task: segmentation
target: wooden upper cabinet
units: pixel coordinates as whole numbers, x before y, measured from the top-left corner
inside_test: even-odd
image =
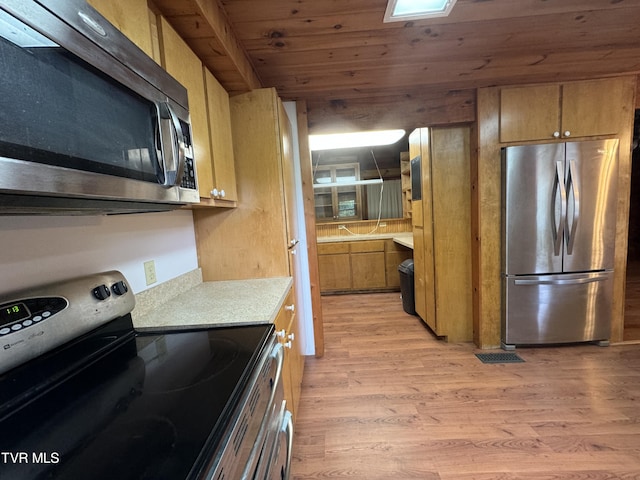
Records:
[[[511,142],[554,138],[554,132],[560,132],[560,85],[545,85],[544,86],[522,87],[503,88],[500,93],[500,142]]]
[[[207,68],[204,69],[209,123],[211,140],[212,158],[212,170],[213,198],[231,201],[238,201],[231,124],[230,117],[229,95]]]
[[[284,199],[283,171],[278,108],[279,99],[275,90],[270,88],[256,90],[230,98],[231,126],[234,139],[234,152],[235,166],[238,182],[238,206],[232,209],[194,208],[194,222],[199,262],[205,281],[247,278],[263,278],[279,276],[293,276],[292,256],[289,252],[288,225],[289,218]]]
[[[627,83],[616,78],[558,84],[502,88],[500,92],[500,139],[502,143],[556,139],[610,135],[618,134],[619,119],[627,107],[624,102],[627,97]]]
[[[190,114],[199,193],[201,198],[201,206],[236,206],[237,195],[234,162],[229,102],[228,95],[207,69],[203,65],[201,61],[167,21],[164,17],[160,17],[159,28],[160,34],[162,67],[187,89],[188,93]]]
[[[613,135],[619,133],[620,118],[625,115],[624,111],[630,106],[624,103],[628,97],[626,89],[628,83],[617,79],[603,79],[599,80],[569,83],[563,85],[562,92],[562,130],[561,134],[564,138],[571,137],[581,137],[601,135]]]
[[[158,62],[159,60],[153,46],[153,36],[150,16],[152,16],[147,4],[147,0],[131,0],[125,1],[103,0],[88,0],[88,3],[92,6],[112,24],[124,34],[149,56]]]

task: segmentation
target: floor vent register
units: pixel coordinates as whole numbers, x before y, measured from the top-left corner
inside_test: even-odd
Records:
[[[525,361],[515,353],[479,353],[475,356],[484,363],[494,364],[499,363],[520,363]]]

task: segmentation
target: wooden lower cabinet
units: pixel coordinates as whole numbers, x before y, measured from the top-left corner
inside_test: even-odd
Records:
[[[350,255],[352,283],[352,289],[357,290],[364,290],[382,288],[386,288],[386,281],[384,251],[380,252],[354,253]]]
[[[398,270],[398,266],[405,260],[412,258],[413,254],[412,250],[404,246],[398,244],[392,240],[385,240],[385,264],[386,286],[391,289],[400,289],[400,276]]]
[[[299,319],[295,311],[295,296],[293,288],[287,296],[283,305],[279,311],[275,321],[275,326],[279,341],[284,345],[284,361],[282,373],[282,377],[285,399],[287,403],[287,408],[292,414],[295,422],[300,397],[302,380],[304,369],[304,357],[301,349]]]
[[[328,291],[342,291],[351,289],[351,273],[348,242],[338,242],[334,243],[326,243],[318,244],[317,248],[318,254],[318,262],[321,292]]]
[[[400,286],[399,274],[397,269],[399,264],[404,260],[412,257],[412,250],[395,243],[392,239],[380,240],[343,241],[318,244],[318,258],[320,282],[320,289],[322,293],[339,293],[392,290],[398,290]]]

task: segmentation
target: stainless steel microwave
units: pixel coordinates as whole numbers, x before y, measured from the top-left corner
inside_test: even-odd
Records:
[[[1,0],[0,5],[0,214],[77,213],[118,213],[168,210],[199,201],[196,178],[186,89],[83,0]]]

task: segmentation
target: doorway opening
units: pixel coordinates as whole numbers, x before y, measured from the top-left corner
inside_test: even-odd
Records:
[[[629,218],[629,226],[627,260],[625,298],[625,307],[623,341],[640,341],[640,110],[636,110],[635,114],[631,174],[631,184]]]

